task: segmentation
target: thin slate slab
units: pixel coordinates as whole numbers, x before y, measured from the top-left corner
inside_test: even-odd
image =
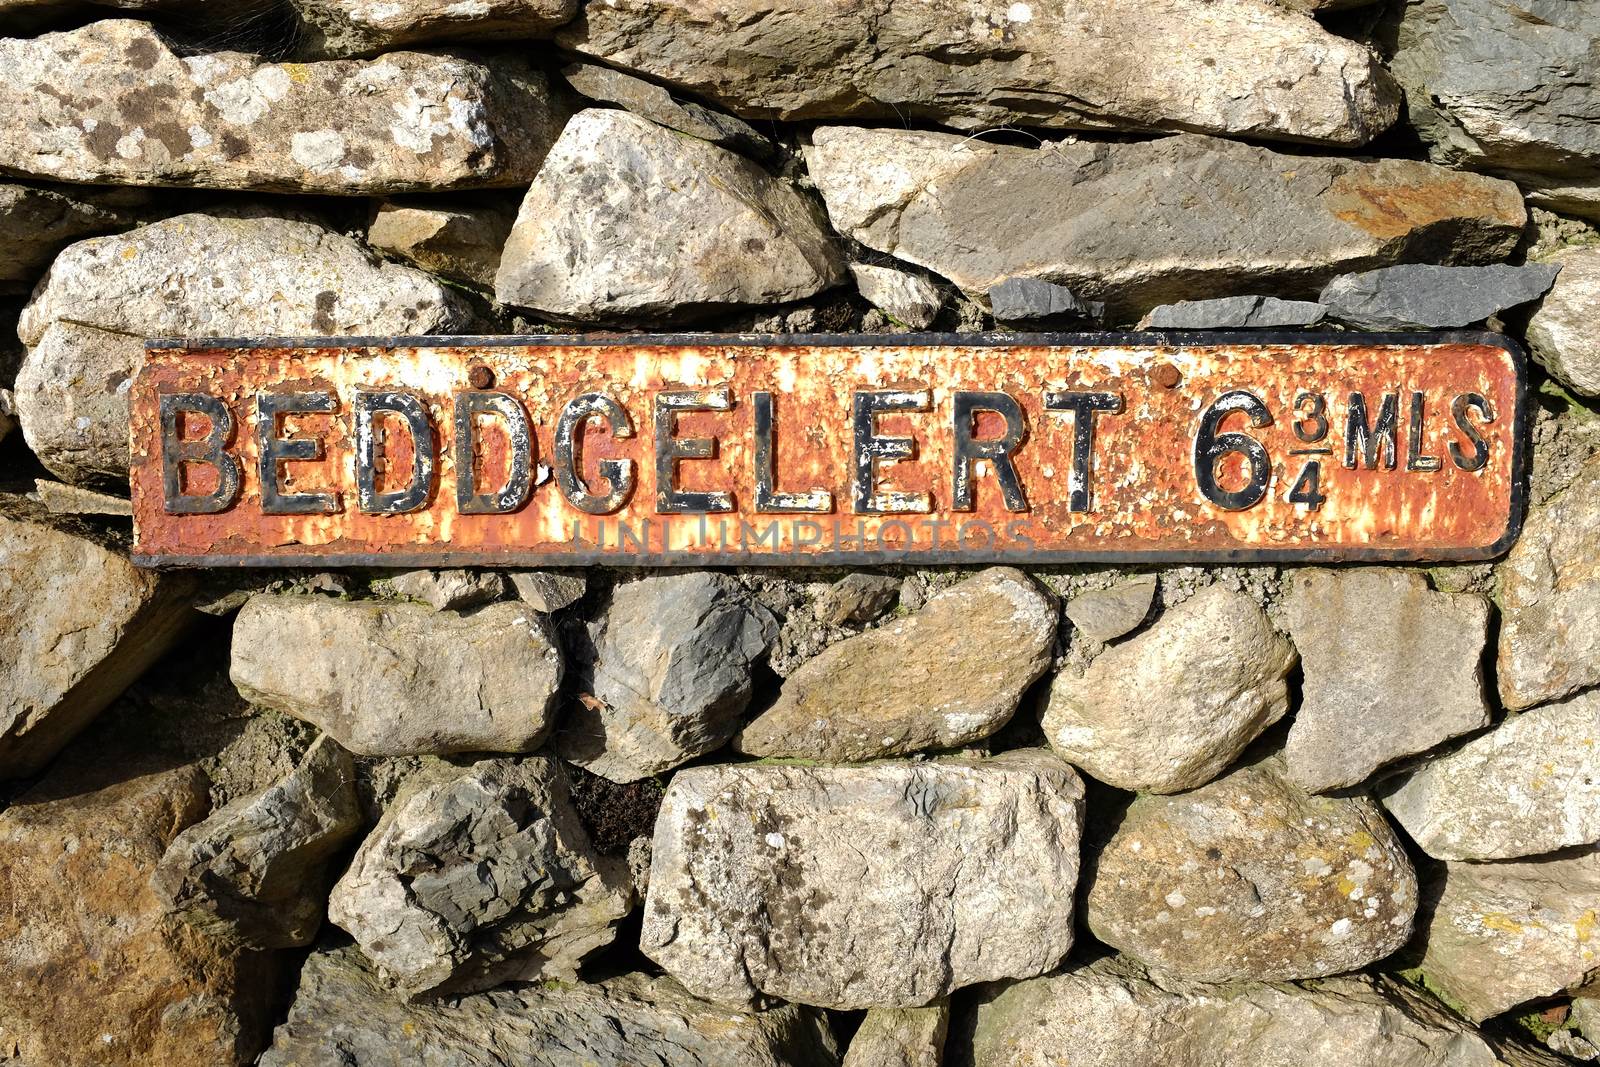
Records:
[[[1327,306],[1316,301],[1286,300],[1271,296],[1245,295],[1204,300],[1181,301],[1154,307],[1139,324],[1140,329],[1263,329],[1309,327],[1322,323],[1328,312]]]
[[[1456,267],[1421,264],[1407,264],[1333,278],[1323,289],[1318,300],[1327,307],[1329,317],[1354,328],[1376,331],[1457,328],[1479,323],[1504,310],[1538,299],[1550,288],[1561,268],[1557,264],[1538,263],[1519,266],[1502,264]]]

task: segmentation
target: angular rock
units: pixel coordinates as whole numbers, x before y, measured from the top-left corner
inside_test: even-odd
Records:
[[[1292,156],[1220,139],[1184,135],[1134,143],[1062,143],[1033,148],[996,145],[940,133],[825,126],[815,131],[804,157],[836,229],[876,250],[934,271],[969,293],[980,294],[1007,277],[1034,277],[1067,286],[1082,299],[1105,301],[1112,316],[1134,320],[1151,306],[1175,301],[1272,291],[1283,297],[1311,297],[1334,274],[1412,260],[1471,263],[1500,260],[1514,247],[1527,217],[1520,195],[1512,184],[1411,161]]]
[[[1108,642],[1124,635],[1141,625],[1149,614],[1158,585],[1156,575],[1138,575],[1106,589],[1085,591],[1071,598],[1066,604],[1065,613],[1075,629],[1095,641]]]
[[[326,735],[312,747],[292,774],[258,794],[238,799],[184,830],[173,840],[151,876],[151,888],[169,911],[221,942],[262,949],[310,945],[325,914],[326,863],[363,825],[355,784],[355,771],[351,758]]]
[[[532,757],[520,762],[487,759],[466,767],[434,766],[410,780],[363,844],[329,898],[329,920],[347,930],[388,981],[409,997],[478,991],[506,982],[548,977],[572,980],[583,957],[613,941],[616,923],[631,910],[633,894],[624,863],[597,855],[572,806],[567,780],[554,758]]]
[[[852,623],[865,623],[877,618],[894,603],[899,594],[900,580],[889,576],[855,572],[835,582],[816,600],[816,615],[819,621],[836,626]]]
[[[124,480],[128,463],[128,386],[147,337],[437,334],[454,332],[467,321],[458,299],[434,278],[401,266],[379,263],[357,242],[312,223],[273,217],[229,218],[193,214],[174,217],[124,235],[90,239],[63,251],[23,312],[17,331],[29,350],[17,378],[16,405],[28,444],[44,465],[67,481]]]
[[[738,751],[757,756],[793,757],[831,761],[859,761],[969,744],[991,735],[1011,719],[1025,690],[1049,668],[1056,633],[1057,609],[1054,599],[1020,571],[993,567],[933,597],[914,615],[836,643],[789,673],[773,706],[746,726],[734,743]]]
[[[1571,1017],[1577,1029],[1584,1037],[1593,1041],[1600,1041],[1600,997],[1595,996],[1600,990],[1588,989],[1586,995],[1575,997],[1571,1005]]]
[[[1279,760],[1267,759],[1244,767],[1208,785],[1177,796],[1142,795],[1135,798],[1095,861],[1085,907],[1089,929],[1102,941],[1166,973],[1203,982],[1278,981],[1314,978],[1355,970],[1391,954],[1409,941],[1418,900],[1416,873],[1376,803],[1364,797],[1336,798],[1309,795],[1290,783]]]
[[[291,0],[306,33],[305,47],[318,55],[351,56],[379,53],[425,42],[468,40],[490,41],[545,36],[575,15],[580,0],[478,0],[472,3],[439,4],[425,0],[386,0],[381,4],[358,0]]]
[[[1593,848],[1533,862],[1445,864],[1440,886],[1431,887],[1437,900],[1427,924],[1424,956],[1420,965],[1429,980],[1473,1020],[1481,1020],[1527,1002],[1582,985],[1600,969],[1600,941],[1596,937],[1600,904],[1600,851]]]
[[[508,584],[505,576],[497,571],[447,569],[443,570],[418,570],[401,573],[388,580],[389,589],[399,596],[423,602],[437,610],[460,610],[477,606],[499,599],[507,593]]]
[[[662,86],[609,67],[588,63],[572,63],[561,69],[562,76],[575,91],[588,98],[621,107],[658,125],[681,132],[738,153],[764,159],[776,154],[773,143],[741,119],[690,101],[677,100]]]
[[[1435,858],[1455,860],[1498,860],[1533,855],[1600,841],[1600,689],[1507,718],[1500,726],[1402,776],[1384,783],[1380,791],[1384,804],[1422,850]]]
[[[443,204],[385,201],[379,205],[367,232],[367,244],[405,260],[431,273],[485,289],[492,289],[501,254],[514,220],[514,211],[494,203]]]
[[[1553,286],[1531,318],[1526,329],[1526,338],[1532,357],[1570,389],[1584,396],[1600,396],[1600,343],[1591,326],[1600,316],[1600,245],[1561,250],[1547,260],[1562,269]]]
[[[1375,331],[1456,328],[1480,322],[1504,310],[1535,300],[1549,290],[1560,268],[1555,264],[1538,263],[1519,266],[1500,264],[1471,267],[1455,267],[1409,264],[1335,277],[1323,289],[1318,299],[1327,307],[1329,317],[1355,328]]]
[[[1192,788],[1213,780],[1267,727],[1282,718],[1288,707],[1287,676],[1297,660],[1292,645],[1274,630],[1262,609],[1248,596],[1214,584],[1165,613],[1146,633],[1100,654],[1080,677],[1063,670],[1052,684],[1041,722],[1054,751],[1102,782],[1123,789],[1166,794]]]
[[[745,118],[931,121],[969,130],[1015,125],[1097,129],[1190,130],[1357,146],[1393,124],[1399,103],[1394,84],[1366,48],[1329,34],[1310,20],[1261,3],[1243,2],[1201,11],[1176,0],[1137,5],[1126,0],[1094,0],[1069,7],[1038,2],[975,10],[894,0],[843,8],[790,0],[720,0],[710,5],[682,0],[622,0],[590,7],[557,37],[561,44],[721,104]]]
[[[1530,190],[1532,199],[1556,210],[1600,216],[1600,92],[1600,52],[1595,46],[1593,12],[1580,5],[1538,0],[1527,6],[1500,0],[1420,0],[1404,7],[1390,69],[1405,88],[1410,120],[1428,144],[1431,157],[1441,163],[1504,174]]]
[[[42,525],[0,516],[0,780],[25,776],[42,768],[56,753],[173,644],[188,620],[188,583],[134,567],[124,556],[95,542]]]
[[[587,593],[587,579],[580,573],[563,573],[551,571],[512,572],[510,579],[519,598],[539,612],[549,613],[566,608],[581,599]]]
[[[553,725],[564,664],[547,622],[520,604],[500,602],[467,615],[435,611],[425,605],[378,601],[342,601],[314,595],[257,594],[241,608],[234,624],[230,677],[247,700],[315,724],[353,752],[371,756],[531,751],[541,746]]]
[[[1153,308],[1139,324],[1139,329],[1260,329],[1309,327],[1322,322],[1328,311],[1326,306],[1315,301],[1285,300],[1270,296],[1237,296],[1203,300],[1186,300]]]
[[[6,874],[0,881],[0,969],[6,976],[6,995],[0,998],[0,1049],[18,1064],[92,1064],[107,1067],[244,1067],[262,1046],[277,968],[270,957],[237,951],[168,915],[147,882],[172,838],[206,813],[206,777],[193,765],[174,767],[122,753],[97,765],[84,758],[65,757],[48,776],[0,813],[0,851]]]
[[[1284,750],[1291,780],[1310,792],[1323,792],[1358,785],[1383,766],[1490,724],[1481,666],[1489,615],[1488,601],[1476,594],[1432,592],[1422,574],[1398,569],[1364,568],[1349,570],[1302,570],[1291,576],[1286,619],[1303,667],[1302,698]]]
[[[128,498],[113,495],[46,479],[35,479],[35,493],[50,514],[83,515],[106,515],[132,518],[132,504]]]
[[[823,1013],[790,1004],[755,1013],[697,1000],[670,978],[631,973],[599,982],[525,984],[421,1005],[399,1002],[363,964],[358,952],[349,948],[314,953],[303,969],[293,1005],[261,1062],[261,1067],[374,1067],[381,1064],[413,1063],[457,1067],[506,1067],[510,1064],[551,1065],[669,1064],[673,1067],[821,1067],[838,1062],[835,1042]]]
[[[944,1059],[944,1048],[950,1015],[949,1000],[942,1000],[923,1008],[877,1008],[867,1011],[848,1048],[841,1067],[940,1067]]]
[[[844,262],[809,200],[744,158],[620,110],[591,109],[579,113],[567,125],[528,192],[503,253],[494,288],[500,302],[577,320],[629,320],[691,317],[733,307],[791,301],[813,295],[844,280]],[[575,199],[573,190],[591,191]]]
[[[987,761],[885,762],[856,767],[747,764],[690,768],[673,775],[658,819],[640,948],[693,992],[719,1001],[746,1002],[758,993],[825,1008],[920,1007],[974,982],[1041,974],[1055,967],[1071,947],[1073,902],[1083,810],[1083,784],[1069,766],[1044,751],[1012,751]]]
[[[987,293],[993,315],[998,322],[1013,322],[1047,324],[1063,320],[1100,318],[1104,311],[1104,303],[1082,301],[1069,288],[1034,278],[1008,278],[989,288]]]
[[[618,586],[602,619],[596,625],[594,661],[580,681],[580,702],[571,710],[557,739],[561,757],[611,781],[626,783],[668,770],[728,743],[752,694],[752,666],[764,657],[778,630],[771,612],[751,599],[735,579],[720,573],[695,572],[643,579]]]
[[[1180,982],[1144,972],[1135,962],[1112,956],[1047,977],[987,989],[962,1028],[970,1034],[970,1065],[1020,1067],[1036,1064],[1229,1064],[1280,1067],[1530,1067],[1550,1060],[1528,1057],[1524,1046],[1506,1047],[1467,1026],[1429,998],[1386,976],[1351,975],[1327,979],[1310,986],[1274,985],[1217,986]]]
[[[920,274],[889,266],[874,264],[851,264],[849,269],[863,298],[883,312],[895,323],[913,330],[924,330],[933,323],[945,301],[944,295],[933,281]]]
[[[449,55],[397,52],[369,61],[336,60],[304,64],[268,63],[241,51],[182,56],[147,22],[107,19],[67,32],[0,41],[0,67],[10,74],[0,85],[0,111],[9,117],[8,137],[0,141],[0,173],[77,182],[357,195],[522,185],[532,180],[564,117],[552,103],[544,75],[525,64],[499,60],[494,68]]]
[[[1508,708],[1519,709],[1561,697],[1600,683],[1600,574],[1593,562],[1600,554],[1600,457],[1587,462],[1566,490],[1531,513],[1516,544],[1498,570],[1500,582],[1498,602],[1502,615],[1498,649],[1498,680],[1501,699]]]
[[[70,242],[87,236],[125,229],[136,224],[147,201],[144,193],[131,190],[70,190],[31,185],[0,183],[0,293],[27,293],[47,269],[53,256]]]

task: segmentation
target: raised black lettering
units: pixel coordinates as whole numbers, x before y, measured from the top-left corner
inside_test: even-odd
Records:
[[[814,488],[805,492],[785,492],[776,490],[775,457],[775,422],[772,395],[767,391],[755,391],[752,396],[755,439],[755,504],[757,512],[767,513],[776,512],[827,513],[833,509],[833,494],[826,489]]]
[[[210,514],[224,511],[234,503],[240,491],[241,469],[238,460],[225,449],[233,433],[234,421],[226,405],[218,398],[196,393],[160,395],[159,407],[162,436],[162,469],[165,511],[171,514]],[[186,464],[210,465],[217,473],[217,484],[210,493],[192,494],[187,492]],[[201,415],[209,422],[205,437],[189,440],[181,439],[179,416],[184,413]]]
[[[620,509],[632,493],[635,482],[633,463],[630,459],[601,459],[598,464],[600,475],[607,480],[608,491],[602,495],[591,493],[581,478],[582,430],[590,417],[605,419],[613,438],[629,439],[635,433],[626,411],[613,399],[602,393],[585,393],[574,398],[565,405],[554,433],[555,474],[559,489],[572,506],[588,514],[610,514]]]
[[[356,455],[356,474],[359,511],[370,514],[401,514],[425,507],[432,492],[437,456],[437,446],[432,423],[422,402],[410,392],[380,390],[356,392],[354,400]],[[412,467],[409,482],[400,489],[380,491],[378,487],[378,446],[387,438],[387,432],[380,424],[380,415],[391,415],[405,426],[411,443]]]
[[[733,406],[727,389],[664,391],[655,396],[654,425],[656,468],[656,509],[658,513],[713,513],[732,512],[734,505],[731,494],[721,491],[687,491],[676,487],[677,463],[685,459],[708,459],[716,456],[717,444],[716,438],[676,438],[676,420],[678,413],[686,411],[727,411]]]
[[[456,396],[454,414],[454,446],[457,508],[461,514],[496,514],[513,512],[525,503],[531,491],[534,439],[528,417],[521,403],[508,393],[475,390],[461,392]],[[508,471],[504,484],[495,492],[479,492],[477,488],[478,462],[478,419],[483,416],[492,416],[504,420],[508,445]]]
[[[1469,417],[1469,411],[1476,411],[1485,424],[1495,422],[1495,415],[1488,401],[1482,395],[1475,393],[1465,393],[1455,397],[1452,403],[1452,417],[1456,426],[1472,445],[1472,457],[1468,457],[1463,453],[1458,442],[1451,441],[1448,448],[1452,461],[1459,469],[1469,472],[1478,471],[1486,465],[1489,455],[1489,443]]]
[[[927,513],[932,509],[929,495],[879,488],[877,482],[877,465],[880,460],[903,460],[915,457],[915,439],[910,437],[885,436],[878,433],[877,417],[884,413],[929,411],[932,395],[926,390],[887,390],[883,391],[858,391],[853,394],[852,428],[854,441],[853,454],[853,500],[855,513]]]
[[[322,457],[321,437],[285,438],[279,436],[281,418],[286,415],[331,413],[338,407],[335,398],[325,391],[260,394],[257,399],[256,429],[258,445],[262,511],[267,514],[330,514],[340,511],[340,495],[334,492],[283,492],[281,480],[283,463],[293,461],[315,461]]]
[[[1379,453],[1381,448],[1383,468],[1392,470],[1396,467],[1398,419],[1398,393],[1385,393],[1382,399],[1376,425],[1369,423],[1366,399],[1362,393],[1349,393],[1345,443],[1344,465],[1348,470],[1357,468],[1358,451],[1367,469],[1373,470],[1379,467]]]
[[[1026,498],[1011,457],[1025,437],[1025,426],[1020,406],[1013,397],[1003,392],[955,391],[953,400],[954,464],[951,508],[958,511],[974,510],[973,465],[978,459],[986,459],[992,464],[1006,510],[1016,512],[1028,510]],[[997,413],[1005,420],[1005,431],[999,438],[979,440],[974,437],[977,416],[982,410]]]
[[[1045,409],[1052,411],[1070,411],[1074,416],[1074,438],[1072,464],[1068,482],[1069,494],[1069,512],[1085,512],[1091,510],[1092,500],[1091,489],[1096,422],[1096,416],[1101,413],[1114,413],[1122,410],[1123,402],[1120,394],[1066,391],[1045,393]]]
[[[1196,434],[1193,453],[1194,468],[1197,485],[1206,500],[1229,511],[1244,510],[1257,504],[1266,494],[1271,474],[1271,462],[1265,447],[1257,440],[1242,432],[1219,432],[1223,423],[1235,412],[1243,412],[1256,429],[1272,424],[1271,414],[1258,396],[1243,390],[1232,390],[1219,397],[1205,412]],[[1235,490],[1224,489],[1217,479],[1216,470],[1219,461],[1229,453],[1244,456],[1248,471],[1244,485]]]
[[[1443,467],[1440,458],[1423,454],[1426,412],[1425,407],[1425,397],[1422,392],[1412,391],[1410,401],[1406,470],[1414,472],[1437,472]]]

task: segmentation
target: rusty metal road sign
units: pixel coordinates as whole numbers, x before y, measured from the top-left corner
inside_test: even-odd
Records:
[[[130,397],[136,561],[159,566],[827,564],[952,562],[1466,560],[1493,557],[1510,546],[1524,510],[1525,370],[1522,352],[1497,334],[1137,334],[1115,335],[730,336],[278,339],[151,343]]]

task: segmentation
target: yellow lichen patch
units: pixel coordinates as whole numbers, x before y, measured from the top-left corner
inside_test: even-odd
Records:
[[[1589,942],[1600,925],[1600,918],[1593,909],[1588,909],[1575,921],[1574,928],[1577,939],[1580,944]]]
[[[1520,934],[1525,931],[1525,927],[1515,919],[1504,913],[1492,912],[1482,915],[1482,924],[1485,928],[1516,934]]]

